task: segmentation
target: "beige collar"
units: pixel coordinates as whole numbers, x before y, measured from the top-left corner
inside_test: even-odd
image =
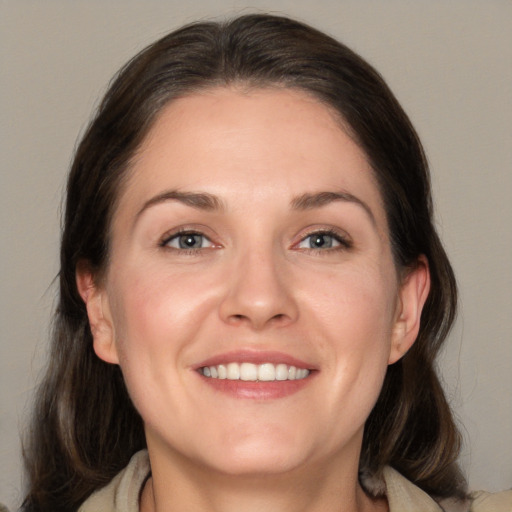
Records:
[[[147,451],[143,450],[135,454],[126,468],[120,473],[105,487],[92,494],[80,507],[79,512],[139,512],[139,500],[141,491],[150,471],[150,465]],[[453,508],[453,504],[446,508],[442,507],[427,494],[404,477],[394,469],[386,467],[383,474],[386,487],[386,494],[391,512],[441,512],[445,510],[457,512],[461,510],[468,510],[467,505],[459,504],[465,508]]]

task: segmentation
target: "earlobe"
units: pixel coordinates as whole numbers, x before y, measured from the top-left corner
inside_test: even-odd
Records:
[[[93,339],[93,347],[96,354],[99,358],[106,362],[114,364],[119,364],[115,340],[115,333],[111,315],[105,290],[96,284],[94,278],[93,274],[89,267],[84,261],[77,265],[76,274],[76,282],[78,291],[86,306],[89,323]]]
[[[406,274],[401,284],[398,301],[395,322],[392,335],[391,346],[388,364],[392,364],[399,360],[408,351],[415,341],[418,335],[422,310],[428,296],[430,289],[430,274],[427,258],[421,255],[418,260],[417,265]]]

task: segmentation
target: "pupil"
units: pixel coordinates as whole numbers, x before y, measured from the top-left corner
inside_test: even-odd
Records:
[[[199,242],[200,244],[200,235],[188,234],[187,235],[183,235],[180,239],[180,247],[185,248],[194,248]]]
[[[328,236],[322,234],[318,234],[313,238],[312,242],[314,246],[314,247],[318,248],[325,247],[331,247],[332,244],[331,244]]]

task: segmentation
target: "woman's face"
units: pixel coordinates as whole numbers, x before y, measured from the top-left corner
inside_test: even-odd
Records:
[[[424,265],[401,285],[393,261],[382,199],[365,156],[325,106],[303,93],[288,89],[241,90],[221,88],[175,100],[162,112],[134,160],[113,218],[110,261],[104,281],[95,288],[88,275],[78,275],[79,287],[87,303],[96,353],[104,360],[120,365],[130,394],[143,419],[150,451],[230,474],[288,471],[320,462],[347,460],[357,464],[364,423],[377,399],[388,364],[399,358],[414,340],[426,272]]]

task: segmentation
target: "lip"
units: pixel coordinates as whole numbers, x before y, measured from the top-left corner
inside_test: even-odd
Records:
[[[272,400],[283,398],[295,394],[310,384],[318,372],[314,365],[285,353],[273,351],[262,351],[238,350],[213,356],[192,367],[199,379],[213,390],[237,399]],[[216,366],[220,364],[227,364],[232,363],[238,363],[249,362],[255,364],[271,363],[276,364],[283,363],[287,365],[310,370],[308,377],[298,380],[272,381],[267,382],[218,379],[205,377],[198,370],[205,366]]]

